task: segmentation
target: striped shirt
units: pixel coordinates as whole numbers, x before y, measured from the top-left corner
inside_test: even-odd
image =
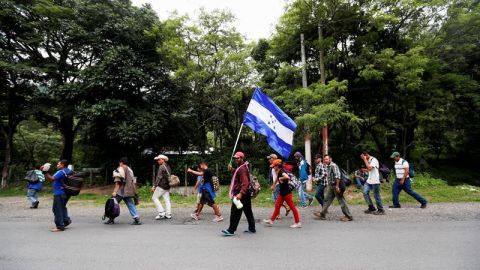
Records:
[[[326,165],[327,174],[328,184],[333,185],[335,185],[336,181],[336,179],[340,179],[341,177],[340,171],[338,166],[333,162],[331,162],[330,165]]]
[[[405,172],[406,169],[408,173],[409,165],[409,163],[405,160],[401,158],[400,158],[398,162],[396,161],[394,165],[395,168],[396,178],[402,178]],[[407,178],[409,177],[407,174]]]

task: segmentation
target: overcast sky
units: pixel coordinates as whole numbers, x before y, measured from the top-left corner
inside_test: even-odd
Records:
[[[179,14],[187,14],[194,19],[198,14],[199,9],[203,6],[206,10],[221,9],[229,9],[235,15],[236,19],[235,25],[236,29],[250,40],[256,40],[260,38],[269,38],[274,29],[274,26],[283,12],[284,7],[286,0],[132,0],[133,4],[139,6],[145,3],[150,3],[152,7],[157,13],[162,20],[166,19],[172,11],[177,10]]]

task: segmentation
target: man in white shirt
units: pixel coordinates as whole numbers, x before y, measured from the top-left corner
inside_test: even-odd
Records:
[[[417,193],[413,191],[412,186],[411,188],[410,169],[409,164],[406,160],[402,159],[399,152],[393,152],[391,156],[394,159],[395,163],[396,180],[393,184],[392,191],[392,195],[393,205],[389,208],[401,208],[399,201],[399,193],[403,190],[408,194],[417,200],[421,204],[421,208],[426,208],[427,204],[427,201]]]
[[[367,151],[363,151],[360,157],[364,162],[369,175],[363,187],[363,195],[365,200],[368,205],[368,209],[364,211],[367,214],[373,213],[375,215],[384,215],[385,213],[382,203],[380,192],[380,184],[379,163],[377,159],[369,154]],[[370,190],[373,190],[374,194],[375,202],[376,200],[377,210],[374,206],[369,194]]]

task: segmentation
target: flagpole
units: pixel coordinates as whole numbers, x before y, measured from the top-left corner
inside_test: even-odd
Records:
[[[241,133],[242,130],[244,125],[242,121],[242,123],[240,127],[236,141],[232,152],[231,158],[229,164],[231,164],[233,159],[234,154],[239,140]]]

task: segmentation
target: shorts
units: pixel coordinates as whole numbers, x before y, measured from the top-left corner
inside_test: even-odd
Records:
[[[206,205],[211,206],[215,204],[215,202],[208,191],[207,190],[203,190],[201,194],[200,203],[203,204],[208,204]]]

